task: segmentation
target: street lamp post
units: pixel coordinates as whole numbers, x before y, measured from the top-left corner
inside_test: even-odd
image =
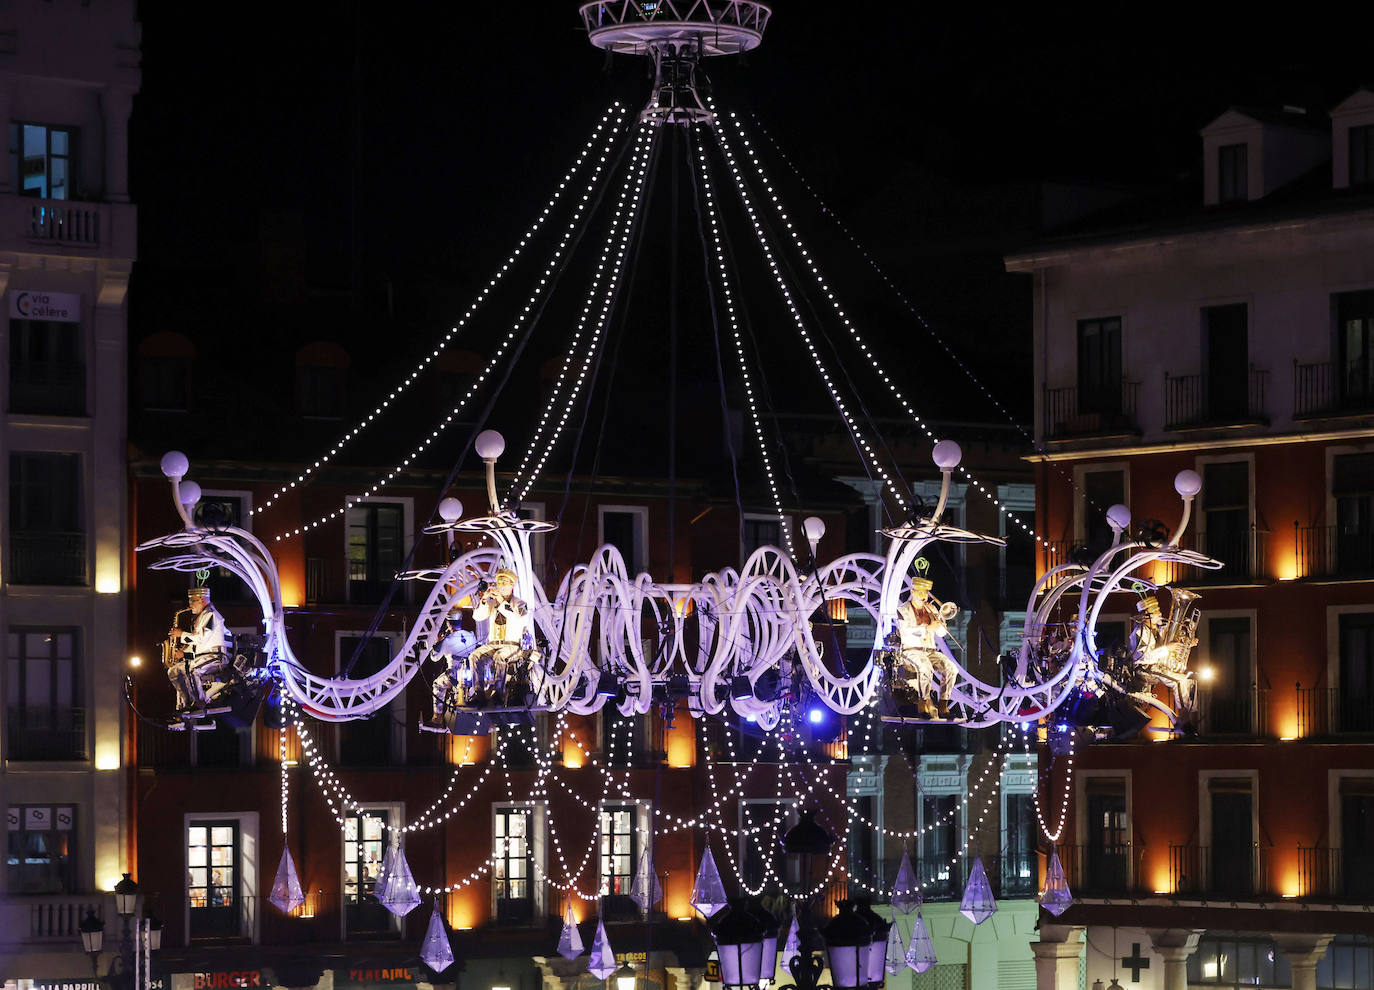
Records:
[[[83,949],[91,958],[93,976],[116,990],[145,990],[150,982],[150,951],[160,948],[162,925],[154,916],[136,918],[139,894],[138,884],[126,872],[114,888],[115,907],[122,924],[118,958],[112,961],[103,979],[99,971],[99,957],[104,945],[104,922],[90,910],[78,926]],[[136,923],[137,935],[130,930]]]

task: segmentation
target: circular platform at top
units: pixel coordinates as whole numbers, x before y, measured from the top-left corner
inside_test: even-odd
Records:
[[[733,55],[755,49],[760,43],[772,9],[751,0],[613,0],[608,2],[582,4],[580,12],[592,45],[617,53],[647,55],[652,46],[675,42],[700,42],[702,56]]]

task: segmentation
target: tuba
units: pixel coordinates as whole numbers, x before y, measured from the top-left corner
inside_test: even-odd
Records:
[[[1161,635],[1162,644],[1168,647],[1168,667],[1181,673],[1186,671],[1189,655],[1196,644],[1196,629],[1200,619],[1200,610],[1195,604],[1200,595],[1182,588],[1170,587],[1170,609],[1168,621]]]

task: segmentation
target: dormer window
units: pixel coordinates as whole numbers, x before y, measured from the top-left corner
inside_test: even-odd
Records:
[[[1239,202],[1248,200],[1247,145],[1243,143],[1222,146],[1218,150],[1218,198],[1220,203]]]
[[[1356,186],[1374,182],[1374,124],[1359,126],[1349,128],[1349,185]]]

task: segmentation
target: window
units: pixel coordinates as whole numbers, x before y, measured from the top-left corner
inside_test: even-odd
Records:
[[[496,916],[499,923],[530,923],[534,918],[532,840],[533,834],[533,808],[497,807],[493,813],[493,884],[496,901]]]
[[[343,825],[344,893],[346,933],[350,936],[366,935],[371,936],[396,934],[398,929],[395,918],[376,896],[375,887],[390,841],[388,826],[393,824],[393,812],[389,809],[354,809],[348,813]]]
[[[401,503],[385,502],[368,502],[350,506],[347,511],[348,599],[353,602],[374,603],[381,601],[393,582],[404,561],[405,506]]]
[[[1207,462],[1201,466],[1204,482],[1202,493],[1202,540],[1204,552],[1225,564],[1224,573],[1232,580],[1243,579],[1253,574],[1250,516],[1250,499],[1249,460]]]
[[[1079,477],[1080,499],[1080,523],[1079,532],[1083,541],[1096,556],[1111,546],[1113,536],[1107,518],[1107,510],[1115,504],[1127,504],[1127,487],[1126,472],[1121,468],[1083,471]]]
[[[1374,778],[1366,777],[1342,778],[1339,787],[1340,813],[1340,891],[1347,900],[1357,900],[1367,903],[1374,898]]]
[[[1247,987],[1288,987],[1292,985],[1289,964],[1270,939],[1249,939],[1208,934],[1202,937],[1195,952],[1188,959],[1187,982],[1189,986],[1216,986],[1236,988]]]
[[[404,697],[398,697],[381,710],[367,717],[341,723],[338,730],[340,763],[347,766],[385,766],[403,762],[404,734],[401,730],[404,724]],[[341,674],[353,662],[347,676],[353,679],[362,679],[377,673],[387,666],[392,657],[392,641],[390,637],[375,634],[366,640],[362,635],[341,633],[337,639],[338,663]]]
[[[1121,317],[1079,320],[1077,327],[1078,339],[1078,414],[1120,415],[1122,409],[1122,374]]]
[[[297,369],[298,409],[305,418],[338,420],[344,418],[346,410],[346,368],[304,366]]]
[[[1332,464],[1332,494],[1335,502],[1336,520],[1334,539],[1335,569],[1340,574],[1362,573],[1374,568],[1374,453],[1335,455]]]
[[[251,531],[251,493],[246,491],[224,491],[204,490],[200,501],[196,504],[192,516],[193,521],[197,526],[210,529],[239,528]],[[244,581],[225,568],[213,568],[206,582],[211,592],[212,600],[219,603],[242,603],[249,600],[250,591]]]
[[[770,546],[785,550],[785,538],[784,522],[775,515],[760,515],[745,513],[742,523],[743,541],[741,552],[741,566],[759,547]]]
[[[780,878],[787,889],[795,889],[802,884],[799,857],[786,857],[781,851],[781,838],[789,828],[796,824],[799,818],[788,802],[769,799],[742,799],[739,804],[739,864],[745,884],[754,888],[764,884],[775,886],[777,881],[767,881],[769,875]]]
[[[80,416],[86,413],[86,368],[84,339],[80,322],[24,319],[10,319],[10,386],[9,407],[11,413],[65,416]]]
[[[74,198],[76,149],[79,133],[76,129],[39,124],[10,122],[9,129],[10,183],[20,196],[62,200]]]
[[[10,454],[10,537],[9,582],[15,584],[56,585],[83,585],[87,583],[87,552],[83,520],[82,493],[84,488],[80,454],[38,452],[15,452]]]
[[[79,890],[76,879],[76,809],[71,806],[50,806],[12,805],[6,808],[7,824],[7,891],[11,894],[52,894],[75,893]]]
[[[1084,849],[1084,890],[1109,893],[1126,891],[1129,882],[1130,848],[1128,827],[1126,778],[1118,777],[1093,777],[1085,781],[1086,800],[1085,805],[1086,825]]]
[[[1248,777],[1232,778],[1215,777],[1207,779],[1207,799],[1210,804],[1210,828],[1208,836],[1210,844],[1209,866],[1210,892],[1226,894],[1248,894],[1254,891],[1254,860],[1256,852],[1253,813],[1253,781]]]
[[[1206,693],[1206,729],[1212,733],[1250,734],[1253,730],[1253,719],[1251,661],[1251,623],[1249,617],[1208,617],[1206,634],[1207,650],[1206,664],[1199,673]]]
[[[1248,304],[1238,303],[1204,308],[1207,413],[1209,420],[1227,422],[1247,419],[1249,415]]]
[[[7,758],[11,760],[85,760],[87,756],[87,738],[82,701],[81,667],[78,651],[78,631],[74,629],[39,629],[12,627],[7,637],[8,696],[7,727]]]
[[[1316,985],[1319,990],[1360,990],[1374,985],[1374,938],[1367,935],[1337,935],[1330,944],[1326,954],[1316,967]],[[1287,962],[1281,958],[1283,979],[1275,985],[1290,986]]]
[[[601,506],[599,510],[600,544],[610,544],[618,549],[631,575],[646,571],[648,566],[647,555],[647,508],[633,506]]]
[[[1374,613],[1358,612],[1339,615],[1339,641],[1337,709],[1337,729],[1342,732],[1374,732]]]
[[[1218,202],[1225,203],[1244,201],[1248,199],[1248,176],[1247,145],[1243,143],[1221,146],[1218,150]]]
[[[617,920],[637,919],[641,913],[638,906],[630,897],[641,853],[639,831],[641,806],[632,804],[603,804],[600,814],[599,886],[603,899],[603,912],[608,919]]]
[[[165,331],[152,334],[140,342],[138,350],[138,387],[141,406],[145,411],[168,412],[186,412],[190,410],[190,379],[195,350],[190,341],[181,334]]]
[[[1338,370],[1336,382],[1338,402],[1345,406],[1364,407],[1374,400],[1374,289],[1336,294],[1333,300],[1337,329]]]
[[[920,862],[917,879],[932,898],[955,897],[960,889],[960,878],[957,874],[960,796],[953,794],[925,795],[921,800],[921,815]]]
[[[1353,186],[1374,182],[1374,124],[1350,127],[1348,134],[1349,146],[1349,184]]]
[[[239,935],[242,929],[240,860],[241,848],[240,824],[235,820],[198,821],[189,825],[187,843],[188,895],[190,907],[190,934],[191,938]]]
[[[1005,848],[1006,852],[1002,873],[1002,897],[1012,894],[1033,895],[1037,883],[1036,840],[1036,821],[1032,794],[1014,793],[1005,795]]]
[[[531,535],[529,539],[531,566],[535,576],[542,582],[546,577],[546,568],[545,549],[546,539],[545,534],[537,533]],[[519,518],[528,520],[543,521],[546,517],[545,505],[541,502],[523,502],[515,511]]]

